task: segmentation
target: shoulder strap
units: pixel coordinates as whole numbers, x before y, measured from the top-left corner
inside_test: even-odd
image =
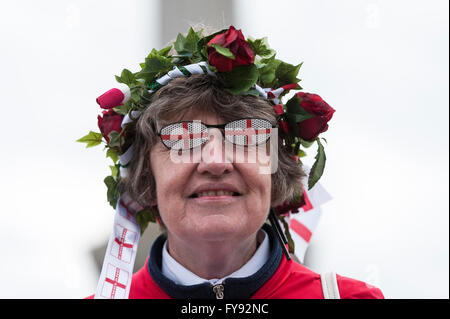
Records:
[[[339,288],[338,289],[336,274],[333,272],[329,272],[327,273],[319,275],[321,276],[321,281],[324,297],[324,299],[340,299]]]

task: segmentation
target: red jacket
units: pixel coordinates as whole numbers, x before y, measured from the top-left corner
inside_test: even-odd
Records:
[[[324,297],[321,284],[320,275],[312,271],[306,267],[294,261],[289,261],[283,256],[282,261],[273,275],[251,298],[254,299],[323,299]],[[132,299],[171,299],[153,280],[146,265],[133,275],[129,298]],[[337,280],[341,298],[344,299],[380,299],[384,298],[382,292],[377,288],[360,281],[342,276],[337,275]]]

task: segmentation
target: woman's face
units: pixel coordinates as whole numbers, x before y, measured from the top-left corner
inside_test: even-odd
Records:
[[[258,161],[246,162],[242,160],[236,161],[225,148],[218,129],[209,128],[210,138],[201,148],[202,159],[195,161],[187,161],[173,160],[173,154],[160,142],[153,148],[150,154],[152,171],[156,182],[157,205],[163,222],[167,229],[169,237],[174,236],[181,240],[206,241],[242,240],[256,233],[265,221],[270,207],[271,191],[271,174],[260,174]],[[192,112],[184,116],[182,120],[199,120],[206,124],[221,124],[225,122],[213,114],[196,114]],[[253,150],[245,150],[247,156]]]

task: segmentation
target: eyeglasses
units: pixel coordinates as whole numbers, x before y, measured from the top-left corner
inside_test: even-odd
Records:
[[[161,139],[162,143],[168,148],[172,150],[188,150],[205,144],[209,139],[208,128],[218,128],[224,130],[224,136],[226,140],[236,145],[243,146],[254,146],[264,144],[269,140],[272,128],[276,128],[268,120],[256,118],[246,118],[232,121],[224,124],[214,125],[205,124],[200,121],[184,121],[170,124],[166,126],[162,127],[158,135]]]

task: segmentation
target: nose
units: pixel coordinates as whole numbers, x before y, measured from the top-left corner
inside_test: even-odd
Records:
[[[202,146],[201,153],[201,158],[197,167],[197,170],[200,174],[209,173],[212,175],[218,176],[232,172],[234,168],[232,161],[232,153],[230,159],[230,152],[225,151],[225,146],[224,139],[222,133],[219,129],[215,128],[209,128],[209,138],[207,142]]]

